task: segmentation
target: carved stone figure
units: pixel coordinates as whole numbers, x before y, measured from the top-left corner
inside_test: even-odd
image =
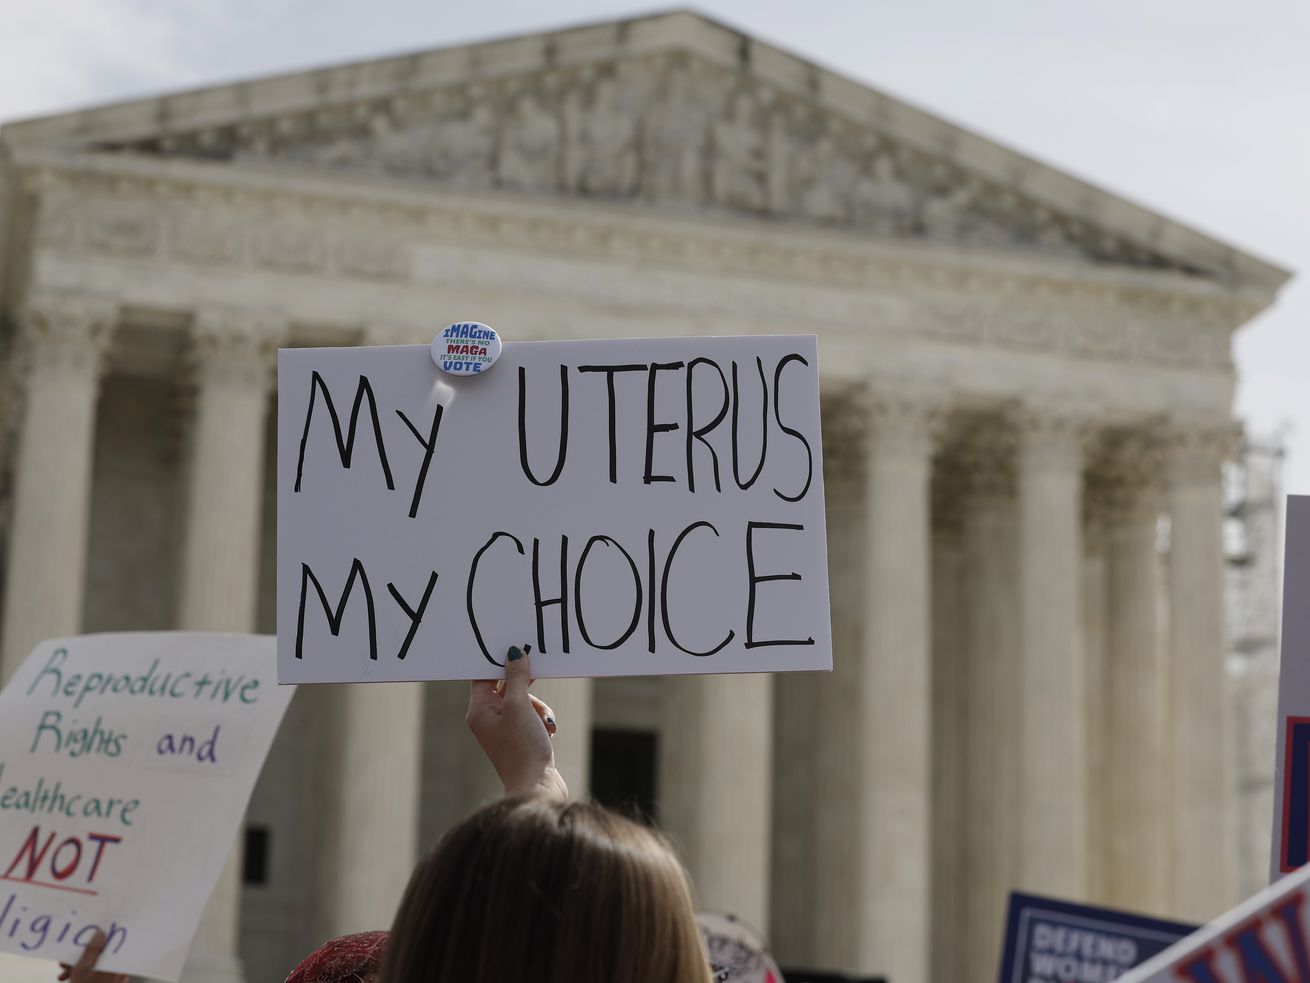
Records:
[[[284,159],[305,161],[330,167],[383,170],[393,173],[411,172],[419,167],[422,156],[421,147],[411,146],[413,136],[397,130],[390,118],[384,112],[369,112],[350,130],[310,140],[300,144],[292,143],[281,147],[277,155]]]
[[[713,125],[712,197],[716,203],[728,207],[754,211],[762,211],[766,203],[767,177],[767,159],[764,136],[752,118],[754,107],[750,94],[742,91],[733,99],[730,114]]]
[[[503,186],[524,191],[544,191],[558,188],[558,157],[560,138],[560,126],[555,117],[540,105],[535,95],[523,92],[516,100],[513,111],[502,129],[498,168],[499,181]]]
[[[1077,255],[1079,251],[1058,217],[1044,207],[1039,207],[1034,211],[1035,225],[1033,239],[1043,253],[1050,255],[1061,255],[1068,256]]]
[[[804,216],[822,222],[839,222],[850,218],[850,197],[858,176],[856,165],[849,155],[844,153],[830,129],[825,128],[797,159],[794,165],[799,189],[799,209]]]
[[[766,194],[768,211],[777,214],[786,214],[792,212],[790,161],[794,152],[794,140],[790,131],[787,113],[781,109],[776,109],[769,118],[766,158]]]
[[[883,232],[906,233],[913,231],[916,200],[912,188],[898,177],[896,164],[890,152],[884,151],[874,158],[870,173],[860,179],[855,189],[853,205],[855,220]]]
[[[495,158],[495,113],[487,102],[477,102],[467,115],[447,120],[436,127],[428,153],[428,170],[435,176],[449,182],[457,188],[471,189],[488,187],[493,183]]]
[[[669,72],[662,95],[655,100],[645,117],[644,142],[644,193],[652,199],[677,198],[697,205],[705,199],[703,156],[710,112],[697,97],[695,81],[689,68],[680,65]]]
[[[578,173],[573,184],[578,190],[599,195],[627,195],[636,191],[639,165],[636,146],[638,115],[628,110],[621,104],[618,84],[611,78],[601,78],[596,85],[591,106],[576,129],[569,156],[578,161]]]
[[[922,206],[920,221],[924,234],[930,238],[948,241],[955,241],[961,239],[968,223],[968,213],[979,191],[978,183],[966,178],[942,193],[929,197]]]
[[[374,135],[374,153],[378,166],[388,174],[407,176],[420,173],[425,169],[430,141],[430,130],[416,129],[397,125],[389,116],[379,116],[380,124]]]

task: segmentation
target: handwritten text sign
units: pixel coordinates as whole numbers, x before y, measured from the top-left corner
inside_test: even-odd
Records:
[[[1102,983],[1113,980],[1192,933],[1197,927],[1115,910],[1011,892],[999,983]]]
[[[509,343],[493,370],[467,379],[443,375],[423,346],[285,350],[279,353],[278,486],[278,667],[283,682],[483,678],[497,673],[509,645],[531,643],[534,673],[548,677],[826,669],[831,667],[816,340],[811,336]]]
[[[1120,978],[1118,983],[1301,983],[1310,979],[1310,902],[1307,898],[1310,865],[1281,880]],[[1207,862],[1203,856],[1193,862]]]
[[[1287,502],[1284,566],[1279,697],[1271,869],[1271,880],[1310,863],[1310,605],[1305,602],[1310,596],[1310,496],[1289,496]]]
[[[99,968],[177,981],[203,908],[234,841],[248,798],[294,689],[276,685],[272,637],[178,633],[97,635],[42,642],[0,693],[0,950],[46,959],[73,962],[98,927],[109,937]]]

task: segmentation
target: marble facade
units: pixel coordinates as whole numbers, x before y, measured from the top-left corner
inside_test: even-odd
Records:
[[[560,713],[559,755],[571,787],[585,793],[593,725],[658,735],[658,817],[680,841],[706,907],[730,909],[770,932],[780,962],[884,975],[898,983],[992,976],[1006,891],[1013,887],[1204,919],[1237,899],[1236,785],[1225,664],[1221,465],[1234,448],[1232,333],[1270,303],[1288,274],[1231,247],[693,13],[675,13],[200,90],[6,126],[0,136],[0,302],[8,363],[3,665],[8,672],[41,637],[110,628],[272,629],[271,353],[280,345],[428,342],[436,326],[473,315],[515,339],[814,331],[820,342],[836,671],[829,676],[550,682],[547,697]],[[194,945],[187,983],[273,979],[325,935],[385,925],[419,848],[496,788],[462,729],[461,687],[433,684],[302,690],[253,800],[249,821],[273,832],[266,883],[242,888],[236,852]]]

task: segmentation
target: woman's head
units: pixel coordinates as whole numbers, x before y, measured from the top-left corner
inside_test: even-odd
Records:
[[[535,798],[503,800],[482,810],[451,830],[414,872],[394,923],[382,970],[382,983],[611,983],[706,983],[709,975],[685,873],[673,852],[656,833],[595,805]]]

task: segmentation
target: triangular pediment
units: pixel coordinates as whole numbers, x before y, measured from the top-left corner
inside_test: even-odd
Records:
[[[891,236],[1067,256],[1097,262],[1161,269],[1275,288],[1287,273],[900,102],[691,13],[679,12],[223,86],[9,126],[0,135],[8,145],[153,155],[419,179],[456,190],[516,192],[610,200],[685,212],[735,213]]]

